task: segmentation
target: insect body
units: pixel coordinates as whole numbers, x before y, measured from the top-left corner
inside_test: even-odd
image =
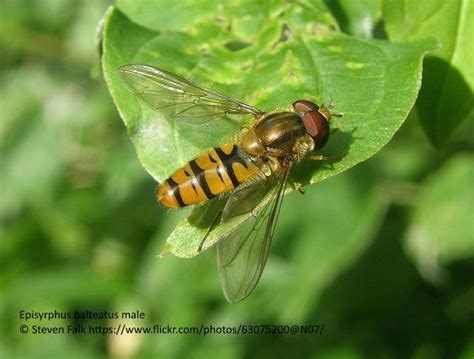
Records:
[[[190,161],[175,173],[157,188],[157,198],[162,205],[172,208],[178,208],[201,203],[232,190],[250,181],[262,180],[266,173],[278,174],[283,170],[281,161],[293,161],[300,158],[304,153],[316,146],[320,148],[326,143],[329,133],[329,126],[328,121],[323,114],[318,112],[319,107],[308,101],[301,100],[294,103],[295,110],[300,112],[302,116],[291,112],[279,112],[266,115],[245,133],[240,144],[228,144],[211,150]],[[312,138],[305,126],[315,130]],[[304,123],[303,118],[309,123]]]
[[[178,208],[205,202],[215,197],[230,192],[224,209],[218,217],[223,222],[239,214],[252,213],[240,228],[223,235],[217,243],[218,262],[224,294],[229,302],[237,302],[247,297],[253,290],[258,282],[266,262],[284,192],[292,166],[312,150],[320,149],[327,143],[330,133],[329,123],[332,116],[342,116],[331,112],[329,107],[319,106],[307,100],[299,100],[293,103],[293,111],[266,113],[237,100],[198,86],[174,74],[147,65],[127,65],[119,69],[126,86],[135,94],[165,116],[172,116],[178,121],[200,124],[222,119],[227,114],[243,114],[252,115],[256,121],[243,134],[239,141],[211,149],[190,161],[157,187],[157,198],[162,205],[172,208]],[[317,160],[323,156],[311,156]]]
[[[204,202],[217,196],[237,188],[241,184],[259,175],[258,161],[254,162],[250,156],[239,146],[235,144],[230,144],[213,149],[201,155],[188,163],[177,171],[157,188],[157,197],[159,202],[163,205],[172,208],[178,208],[190,205]]]

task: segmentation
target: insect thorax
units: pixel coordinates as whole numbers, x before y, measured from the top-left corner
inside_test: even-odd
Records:
[[[305,129],[300,117],[294,113],[290,112],[281,112],[279,113],[271,113],[260,121],[255,127],[256,134],[265,148],[268,155],[278,156],[283,156],[291,154],[294,152],[294,148],[301,138],[305,137],[306,133]]]

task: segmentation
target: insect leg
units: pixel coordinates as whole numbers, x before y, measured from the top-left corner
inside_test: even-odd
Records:
[[[291,182],[293,189],[298,191],[301,194],[305,194],[305,190],[303,188],[302,184],[298,182],[296,182],[292,180],[291,181]]]
[[[311,160],[323,161],[330,160],[328,161],[335,160],[340,160],[344,159],[345,156],[333,156],[315,155],[310,155],[306,157]]]
[[[217,224],[221,217],[223,212],[222,210],[218,210],[212,219],[206,232],[198,248],[198,252],[199,254],[202,250],[203,245],[205,242],[209,234],[215,225]]]

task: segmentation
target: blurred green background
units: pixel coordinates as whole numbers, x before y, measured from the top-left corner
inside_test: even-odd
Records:
[[[227,357],[296,356],[322,358],[473,358],[474,352],[474,232],[473,221],[474,127],[471,121],[463,121],[443,147],[432,147],[415,110],[392,141],[378,155],[349,171],[307,189],[304,197],[295,192],[286,197],[267,267],[255,292],[241,304],[228,305],[221,292],[213,249],[188,261],[169,256],[160,261],[156,257],[174,226],[187,212],[169,212],[155,204],[154,182],[140,164],[100,74],[96,26],[109,4],[105,1],[2,1],[0,16],[0,84],[1,191],[0,358],[58,357],[123,358]],[[128,336],[21,334],[19,311],[139,311],[145,312],[145,320],[126,321],[129,325],[214,326],[249,324],[325,324],[323,336],[300,335],[132,335]],[[378,1],[373,1],[371,28],[357,26],[357,13],[345,1],[327,2],[344,32],[369,37],[385,38]],[[28,325],[63,326],[70,324],[115,325],[124,321],[67,319],[48,322],[28,321]]]

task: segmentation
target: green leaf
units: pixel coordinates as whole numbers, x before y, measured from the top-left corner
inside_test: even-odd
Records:
[[[431,142],[438,147],[444,145],[461,122],[474,116],[473,108],[474,102],[473,92],[474,86],[474,67],[472,66],[473,52],[472,40],[474,36],[474,2],[467,0],[455,0],[451,1],[437,0],[428,1],[418,0],[388,0],[384,2],[383,10],[387,33],[392,41],[412,41],[430,36],[436,36],[440,42],[441,46],[437,51],[427,58],[423,75],[423,84],[417,103],[417,107],[422,125]]]
[[[134,1],[132,0],[117,0],[115,6],[119,9],[133,21],[138,24],[149,29],[158,31],[161,30],[188,30],[201,21],[212,21],[212,10],[218,7],[219,1],[213,0],[202,2],[201,6],[197,7],[184,1],[167,1],[145,0]]]
[[[246,37],[254,37],[273,19],[283,15],[295,25],[310,26],[317,23],[337,27],[337,24],[321,1],[316,1],[311,3],[291,4],[282,2],[278,0],[272,0],[257,2],[250,0],[242,0],[223,5],[221,1],[215,0],[178,2],[166,0],[119,0],[114,4],[120,11],[137,24],[151,30],[160,31],[166,30],[192,32],[195,27],[214,22],[220,24],[226,29],[231,29],[234,34]]]
[[[326,3],[336,18],[340,27],[343,32],[353,35],[368,38],[379,37],[377,33],[381,31],[382,10],[382,0],[361,0],[357,1],[349,0],[327,0]]]
[[[472,180],[474,173],[474,155],[459,155],[449,160],[441,169],[426,180],[424,187],[417,200],[418,205],[413,216],[413,223],[408,234],[406,243],[408,251],[414,259],[423,275],[432,281],[437,282],[443,279],[443,268],[453,262],[474,257],[474,229],[472,218],[474,211],[474,193],[472,189]]]
[[[272,15],[263,22],[249,17],[247,27],[258,26],[256,35],[245,38],[243,33],[217,21],[200,23],[188,31],[168,31],[157,33],[133,23],[118,10],[111,8],[105,18],[103,41],[103,70],[110,91],[124,121],[141,162],[147,171],[160,183],[178,168],[207,148],[221,144],[235,135],[242,124],[235,120],[224,121],[210,128],[191,126],[163,118],[128,92],[118,75],[117,70],[122,65],[133,63],[149,64],[183,75],[195,82],[250,103],[266,111],[287,107],[296,99],[307,98],[319,103],[335,101],[337,111],[344,112],[344,118],[335,123],[340,129],[321,153],[332,156],[346,156],[330,166],[304,160],[294,173],[294,179],[303,184],[315,183],[341,172],[371,157],[387,143],[402,124],[415,101],[421,78],[421,66],[424,53],[436,47],[432,40],[405,44],[353,38],[335,31],[329,20],[316,24],[302,9],[305,5],[290,3],[270,4]],[[216,207],[222,206],[222,201],[215,201],[195,210],[192,217],[181,222],[168,240],[167,249],[180,257],[189,257],[194,255]],[[241,223],[246,218],[242,216],[217,227],[211,234],[205,244],[205,248],[214,244],[219,237]],[[245,48],[228,46],[237,39],[246,41]],[[320,13],[317,18],[331,19],[329,13]],[[245,10],[237,7],[233,9],[237,13]]]

